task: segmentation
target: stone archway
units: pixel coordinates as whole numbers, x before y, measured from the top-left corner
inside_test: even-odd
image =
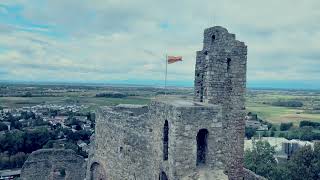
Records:
[[[106,174],[104,169],[99,163],[95,162],[91,165],[90,170],[90,180],[106,180],[107,178],[106,179]]]

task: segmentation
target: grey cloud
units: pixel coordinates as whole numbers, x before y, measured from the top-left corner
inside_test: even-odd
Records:
[[[228,28],[230,32],[235,33],[238,39],[246,42],[249,48],[248,63],[248,72],[251,79],[274,79],[281,78],[280,73],[286,78],[308,78],[316,76],[320,77],[320,72],[312,71],[314,67],[320,67],[314,62],[318,61],[320,44],[318,40],[320,36],[319,12],[320,4],[318,0],[303,1],[293,0],[280,1],[276,0],[264,1],[249,0],[243,1],[233,1],[229,0],[221,1],[195,1],[173,2],[168,0],[162,1],[142,1],[92,0],[88,1],[68,0],[46,1],[36,4],[23,0],[15,1],[24,7],[22,14],[32,22],[49,25],[58,31],[65,31],[68,37],[60,39],[49,38],[38,33],[18,32],[9,28],[4,34],[9,37],[0,36],[0,44],[5,44],[13,50],[21,53],[21,58],[15,60],[16,64],[21,64],[20,68],[51,70],[50,77],[62,71],[59,67],[75,73],[90,73],[99,78],[115,74],[120,78],[140,77],[144,74],[151,79],[161,79],[164,66],[163,62],[165,53],[184,56],[185,61],[177,66],[170,66],[172,78],[178,77],[192,82],[195,57],[195,51],[202,49],[202,37],[203,29],[214,24],[222,25]],[[158,26],[165,21],[168,25],[167,29],[162,29]],[[7,3],[14,4],[13,1],[3,0]],[[26,63],[30,67],[23,67]],[[90,77],[80,76],[84,78]]]

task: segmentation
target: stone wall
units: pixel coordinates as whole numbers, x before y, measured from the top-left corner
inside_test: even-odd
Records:
[[[114,107],[102,107],[97,111],[95,139],[94,156],[91,160],[90,158],[89,174],[92,174],[92,171],[99,172],[100,176],[104,176],[108,179],[126,179],[131,180],[140,179],[142,180],[149,179],[155,175],[154,171],[152,146],[151,143],[152,130],[147,118],[148,114],[148,106],[122,105]],[[88,179],[95,179],[95,177],[88,177]]]
[[[155,152],[159,155],[155,157],[155,161],[159,162],[159,173],[164,172],[168,178],[173,180],[186,179],[185,177],[204,168],[209,170],[220,169],[224,169],[224,165],[222,161],[225,153],[221,150],[224,145],[224,135],[222,130],[221,111],[221,107],[219,106],[191,102],[183,100],[171,98],[167,96],[166,98],[162,99],[153,100],[150,106],[150,118],[153,122],[153,138]],[[197,136],[200,130],[204,129],[208,131],[205,163],[197,165]],[[168,160],[163,160],[163,142],[164,132],[163,130],[166,119],[168,121],[169,133],[169,141]]]
[[[58,149],[42,149],[34,152],[30,155],[24,164],[21,171],[21,180],[42,180],[46,179],[55,180],[81,180],[85,178],[85,162],[83,157],[77,155],[74,151],[70,150]]]

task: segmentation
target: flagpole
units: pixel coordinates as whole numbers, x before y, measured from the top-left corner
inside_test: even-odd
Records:
[[[165,77],[165,97],[167,93],[166,91],[167,85],[167,71],[168,59],[167,61],[168,57],[166,53],[165,63],[166,63]]]

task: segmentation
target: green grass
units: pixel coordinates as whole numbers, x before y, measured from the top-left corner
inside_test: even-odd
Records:
[[[295,124],[293,125],[298,125],[300,121],[305,120],[320,122],[320,114],[316,114],[308,113],[301,109],[296,108],[280,107],[258,103],[248,102],[246,106],[248,112],[252,112],[257,113],[260,118],[267,121],[275,124],[279,124],[283,122],[292,122]]]
[[[68,97],[0,97],[0,106],[6,107],[15,108],[26,106],[30,106],[40,104],[80,104],[87,105],[89,110],[93,110],[95,108],[99,106],[105,106],[121,104],[148,104],[150,101],[150,99],[137,96],[133,97],[119,98],[106,98],[100,97],[102,98],[92,97],[78,97],[70,96]]]

